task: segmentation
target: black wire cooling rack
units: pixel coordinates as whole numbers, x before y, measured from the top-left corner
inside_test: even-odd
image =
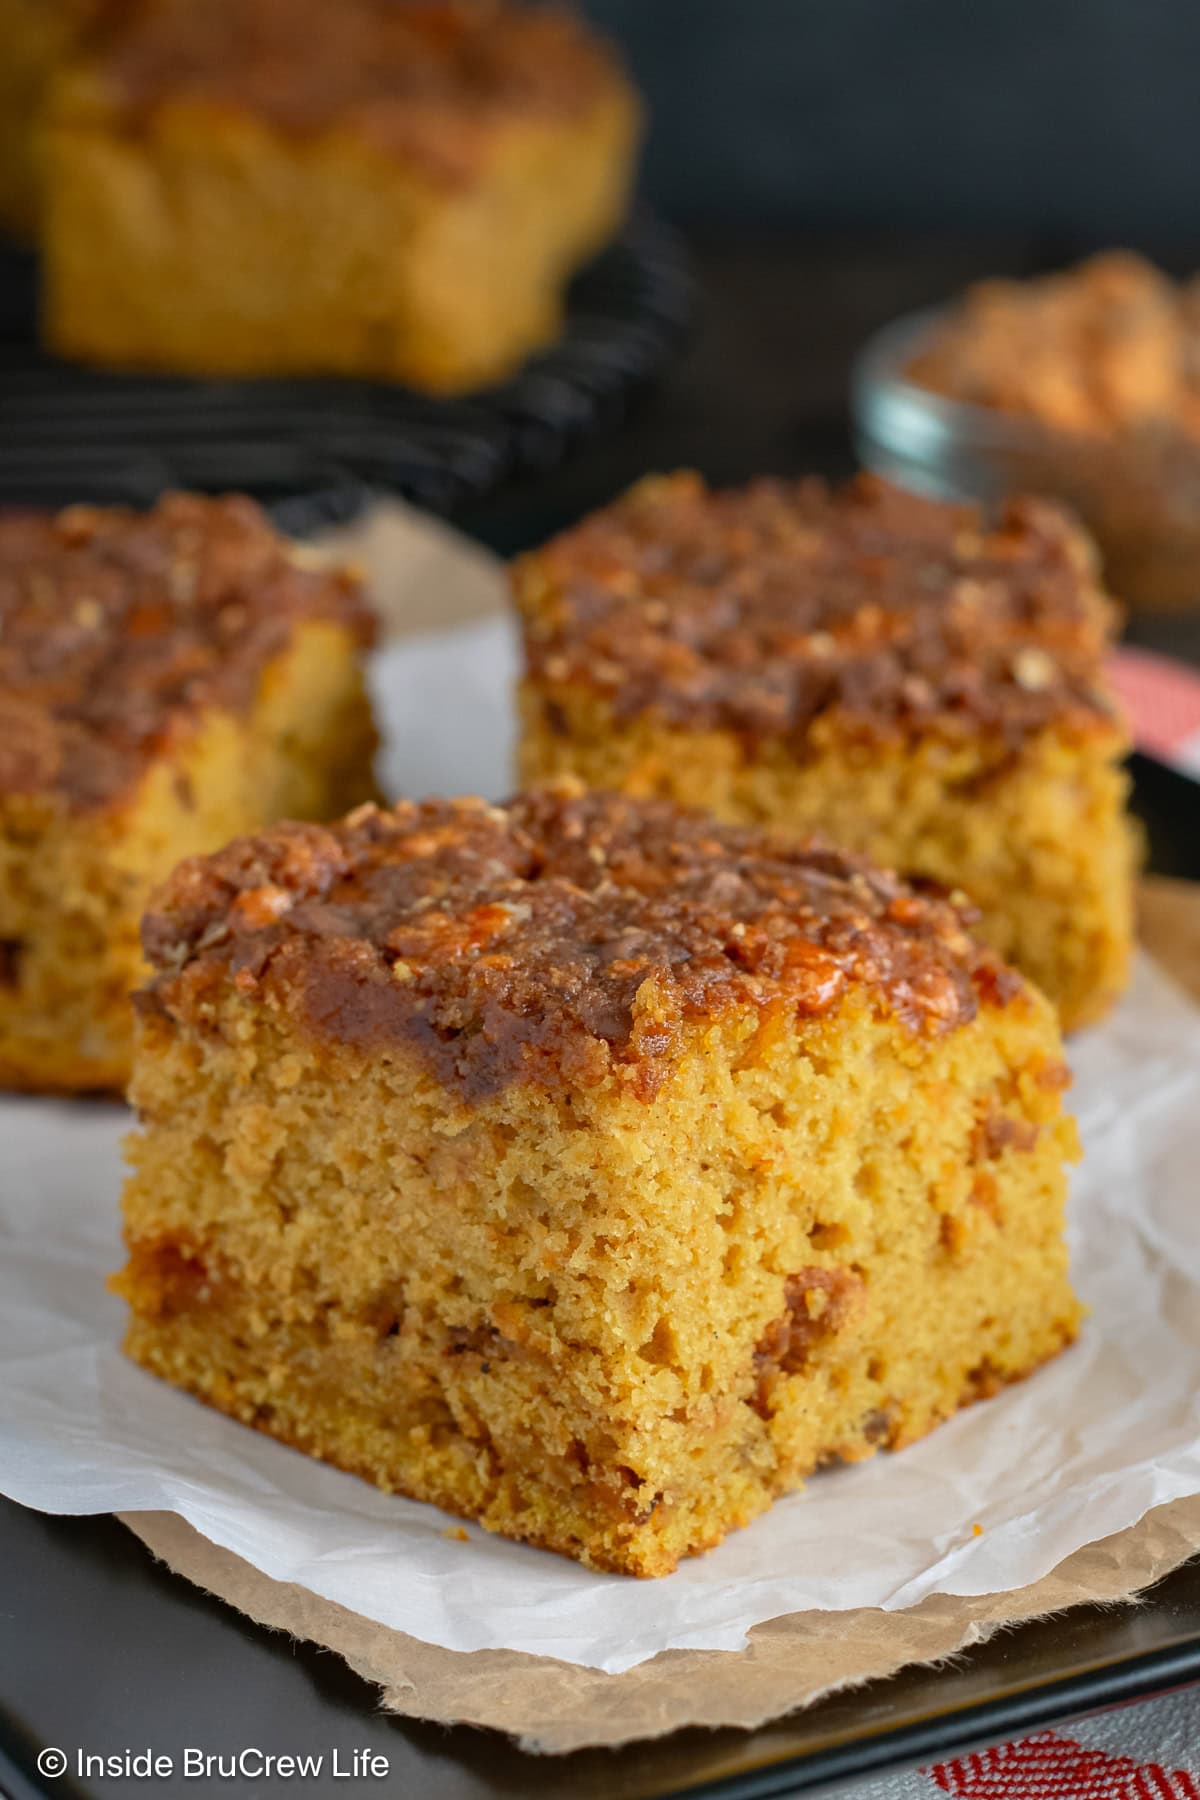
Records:
[[[60,505],[75,499],[148,506],[165,487],[245,491],[265,502],[286,527],[299,531],[349,517],[371,490],[386,489],[445,514],[518,475],[553,468],[583,439],[618,422],[637,393],[670,363],[693,311],[694,289],[685,252],[673,231],[643,212],[571,285],[564,336],[503,385],[465,398],[431,399],[399,386],[344,380],[207,380],[104,373],[57,361],[36,347],[36,263],[15,249],[0,248],[0,505]]]

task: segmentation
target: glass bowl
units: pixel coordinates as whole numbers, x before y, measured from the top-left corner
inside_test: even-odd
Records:
[[[852,376],[852,404],[857,451],[863,464],[903,487],[938,498],[978,501],[989,506],[1014,493],[1044,494],[1068,502],[1085,522],[1101,547],[1108,587],[1129,607],[1149,611],[1200,608],[1200,445],[1169,428],[1143,429],[1116,439],[1102,439],[1057,432],[1037,421],[953,399],[918,385],[904,373],[941,316],[934,309],[895,320],[869,341],[857,359]]]

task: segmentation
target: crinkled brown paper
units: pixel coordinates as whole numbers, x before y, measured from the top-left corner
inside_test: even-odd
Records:
[[[295,1585],[277,1582],[204,1537],[171,1512],[123,1515],[123,1522],[170,1568],[262,1624],[331,1649],[380,1689],[386,1709],[426,1720],[491,1727],[512,1735],[526,1748],[554,1754],[654,1737],[691,1725],[755,1727],[841,1688],[893,1673],[906,1664],[936,1661],[1011,1625],[1082,1603],[1127,1601],[1200,1549],[1200,1496],[1156,1508],[1136,1526],[1080,1549],[1031,1587],[972,1599],[935,1594],[908,1611],[803,1612],[754,1627],[744,1651],[668,1651],[617,1675],[514,1651],[449,1652],[370,1621]],[[387,625],[396,630],[429,629],[482,617],[500,602],[498,569],[484,554],[390,506],[355,530],[350,548],[368,566]],[[1200,999],[1200,891],[1188,884],[1155,880],[1144,884],[1142,938],[1160,962]]]

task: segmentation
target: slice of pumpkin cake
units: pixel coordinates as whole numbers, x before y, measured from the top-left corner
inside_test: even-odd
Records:
[[[471,800],[361,808],[336,826],[280,826],[180,867],[157,898],[144,927],[154,978],[141,994],[133,1099],[142,1117],[125,1198],[127,1350],[142,1365],[261,1430],[377,1483],[604,1569],[659,1576],[759,1513],[823,1462],[907,1444],[965,1403],[1031,1371],[1071,1340],[1078,1320],[1063,1238],[1064,1167],[1075,1151],[1058,1029],[1050,1003],[973,937],[958,911],[843,853],[716,825],[675,808],[564,786],[493,807]]]

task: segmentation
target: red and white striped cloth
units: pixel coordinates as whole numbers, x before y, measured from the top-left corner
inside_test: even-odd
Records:
[[[1154,653],[1125,646],[1114,654],[1110,665],[1114,684],[1131,720],[1134,736],[1139,748],[1200,781],[1200,673],[1183,664]]]
[[[879,1780],[847,1792],[845,1800],[986,1800],[1200,1800],[1200,1685],[1142,1703],[1137,1703],[1064,1727],[1042,1731],[1019,1741],[955,1758],[920,1771]]]

